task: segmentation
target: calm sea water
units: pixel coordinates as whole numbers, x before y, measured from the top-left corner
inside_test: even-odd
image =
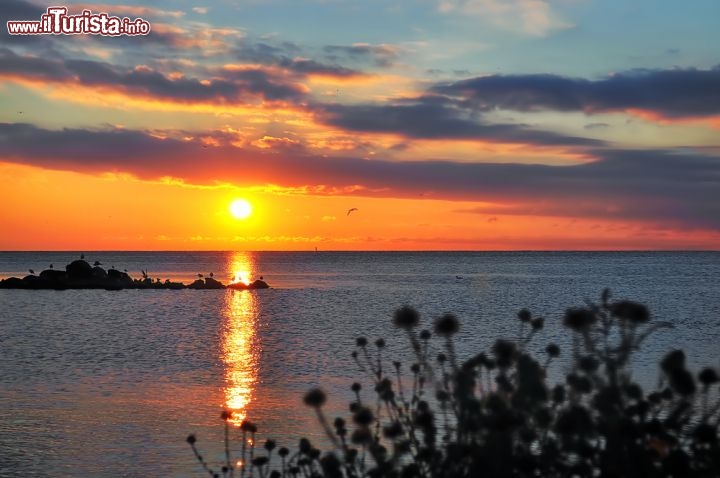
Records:
[[[551,341],[567,346],[567,336],[559,325],[564,309],[597,298],[604,287],[611,287],[614,296],[647,302],[656,319],[671,322],[676,328],[655,333],[635,363],[635,374],[644,385],[655,384],[658,359],[671,348],[684,348],[693,367],[720,364],[720,253],[282,253],[184,252],[180,253],[92,252],[85,256],[139,277],[141,269],[147,269],[151,277],[187,281],[211,272],[223,282],[236,275],[250,280],[262,275],[274,288],[257,291],[68,290],[48,291],[0,290],[0,477],[33,477],[204,476],[184,439],[193,432],[210,463],[219,463],[222,455],[222,425],[218,413],[227,406],[258,424],[261,436],[276,438],[281,445],[293,446],[301,435],[322,441],[322,434],[310,410],[300,405],[303,392],[318,384],[328,391],[330,415],[345,414],[350,396],[349,385],[361,376],[350,358],[356,336],[386,337],[389,357],[407,359],[406,341],[391,326],[392,311],[406,303],[418,308],[429,325],[434,317],[451,310],[463,320],[458,347],[461,356],[479,352],[499,337],[513,337],[517,332],[516,311],[525,306],[547,319],[546,329],[536,342],[538,350]],[[58,269],[77,257],[71,253],[0,253],[0,277],[23,276],[30,267],[37,272],[52,263]]]

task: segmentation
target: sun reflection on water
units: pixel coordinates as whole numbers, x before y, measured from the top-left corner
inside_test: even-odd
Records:
[[[254,398],[254,390],[258,379],[259,363],[261,348],[257,333],[259,309],[256,297],[253,292],[240,290],[228,290],[226,294],[225,305],[223,312],[224,325],[223,342],[223,361],[225,365],[225,407],[232,412],[231,422],[238,425],[247,417],[248,409]],[[237,275],[245,274],[245,279],[254,268],[254,259],[250,253],[233,253],[229,269]]]

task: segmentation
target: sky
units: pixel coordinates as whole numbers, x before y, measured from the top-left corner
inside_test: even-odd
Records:
[[[149,35],[9,35],[6,21],[39,20],[51,4],[22,0],[1,0],[0,13],[0,250],[704,250],[720,248],[720,33],[718,0],[362,0],[162,0],[64,4],[72,15],[83,10],[150,22]],[[246,219],[233,218],[229,205],[239,197],[251,203],[253,213]]]

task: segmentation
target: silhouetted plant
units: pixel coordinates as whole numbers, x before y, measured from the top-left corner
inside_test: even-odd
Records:
[[[518,313],[520,336],[514,341],[499,339],[488,350],[462,361],[457,357],[453,339],[461,324],[453,314],[446,314],[435,320],[434,329],[442,344],[439,353],[433,353],[429,330],[419,331],[420,315],[407,305],[396,312],[393,323],[407,334],[413,353],[409,379],[403,375],[403,365],[396,360],[388,368],[382,353],[386,343],[381,339],[371,346],[366,338],[357,338],[353,358],[372,383],[376,398],[372,404],[361,401],[361,383],[352,383],[355,399],[350,405],[352,431],[344,418],[335,418],[332,427],[322,411],[327,396],[319,389],[309,391],[303,401],[314,409],[334,448],[324,454],[303,437],[294,455],[286,447],[277,451],[282,463],[270,471],[274,441],[265,443],[266,456],[254,456],[254,425],[243,424],[240,476],[283,477],[411,478],[474,477],[720,477],[720,458],[718,372],[711,368],[702,369],[697,379],[687,370],[683,351],[673,350],[660,361],[661,376],[658,389],[648,394],[631,378],[632,357],[652,331],[671,324],[651,322],[648,307],[628,300],[612,301],[606,289],[599,303],[566,310],[563,322],[573,335],[570,368],[563,383],[547,385],[547,369],[562,352],[556,344],[548,344],[543,357],[533,357],[526,347],[543,328],[545,322],[525,308]],[[221,476],[210,469],[195,447],[195,436],[187,438],[200,464],[212,476]],[[222,476],[235,476],[226,444],[226,465],[221,469]],[[252,429],[250,441],[245,432]]]

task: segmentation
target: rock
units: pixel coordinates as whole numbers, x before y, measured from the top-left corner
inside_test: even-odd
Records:
[[[66,271],[68,276],[72,279],[88,279],[93,277],[93,269],[91,265],[87,262],[83,260],[75,260],[66,266]]]
[[[134,282],[130,276],[126,273],[120,271],[116,269],[111,269],[107,271],[107,276],[110,281],[114,284],[124,288],[131,288],[134,286]]]
[[[67,272],[58,270],[50,269],[46,269],[39,274],[39,278],[42,279],[53,282],[64,282],[67,280],[68,276]]]
[[[246,284],[242,282],[238,282],[232,283],[226,287],[239,290],[258,289],[266,289],[270,287],[265,281],[258,279],[249,284]]]
[[[205,289],[205,283],[203,280],[199,279],[196,280],[187,287],[190,289]]]
[[[177,282],[172,282],[166,281],[168,282],[163,283],[162,288],[165,289],[175,290],[184,289],[185,285],[183,283]]]
[[[108,278],[115,279],[120,279],[122,273],[119,270],[115,269],[111,269],[107,271],[107,274]]]
[[[187,286],[180,282],[172,282],[168,279],[164,282],[155,282],[144,273],[144,279],[133,279],[125,272],[121,272],[113,268],[108,270],[103,269],[98,261],[93,268],[87,261],[81,259],[73,261],[65,267],[65,271],[52,269],[43,270],[39,275],[28,275],[22,278],[13,277],[0,281],[0,289],[54,289],[58,290],[71,289],[95,289],[120,290],[128,288],[133,289],[205,289],[209,290],[230,288],[237,289],[266,289],[270,286],[261,279],[249,284],[238,282],[227,286],[212,277],[200,278]]]
[[[108,276],[107,272],[102,268],[98,266],[96,266],[92,268],[92,277],[96,279],[106,279]]]
[[[254,281],[254,282],[250,284],[250,288],[257,289],[266,289],[270,287],[265,281],[258,279]]]
[[[223,284],[216,280],[212,278],[208,277],[209,278],[205,278],[205,288],[208,289],[224,289],[225,287]]]
[[[28,288],[26,283],[23,282],[23,280],[16,277],[11,277],[0,281],[0,288],[9,289]]]

